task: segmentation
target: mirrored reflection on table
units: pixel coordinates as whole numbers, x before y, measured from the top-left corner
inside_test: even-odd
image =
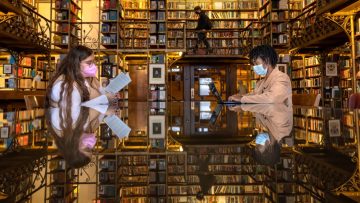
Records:
[[[336,193],[352,187],[342,187],[352,177],[358,173],[358,136],[357,129],[359,112],[346,109],[339,109],[292,107],[277,105],[249,105],[229,106],[219,105],[214,102],[128,102],[114,107],[100,106],[89,108],[67,109],[37,109],[30,111],[1,112],[2,171],[0,178],[4,183],[1,189],[0,197],[20,199],[28,198],[35,202],[115,202],[214,202],[319,202],[339,200],[345,202]],[[27,182],[20,189],[14,186]]]

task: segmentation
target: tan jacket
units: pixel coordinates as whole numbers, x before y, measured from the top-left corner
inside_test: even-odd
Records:
[[[287,105],[292,105],[292,92],[291,83],[290,79],[287,74],[284,73],[275,68],[271,73],[267,79],[263,79],[257,82],[254,92],[243,96],[241,99],[241,103],[283,103]]]
[[[260,126],[265,127],[276,140],[279,141],[284,137],[289,136],[293,127],[293,111],[292,106],[288,106],[283,104],[243,104],[241,106],[242,110],[247,111],[254,112],[256,119],[256,123],[262,125]]]

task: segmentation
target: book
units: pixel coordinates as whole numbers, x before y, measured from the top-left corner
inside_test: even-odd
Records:
[[[109,84],[105,89],[106,92],[115,93],[119,92],[122,89],[132,81],[129,75],[129,73],[124,74],[126,73],[121,73],[113,79],[110,79],[110,83]]]
[[[104,118],[104,122],[108,125],[113,132],[114,133],[120,138],[128,137],[129,134],[131,130],[131,128],[122,121],[119,117],[115,115],[111,115]]]

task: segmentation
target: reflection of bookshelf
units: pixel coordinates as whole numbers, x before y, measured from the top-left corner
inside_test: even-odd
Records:
[[[298,56],[292,57],[291,68],[292,66],[291,78],[292,76],[292,83],[293,93],[303,93],[318,94],[322,94],[321,87],[322,89],[322,73],[321,66],[319,60],[317,56],[300,55]]]
[[[99,184],[97,189],[98,191],[98,196],[97,198],[101,201],[108,201],[112,200],[115,201],[117,200],[119,196],[118,192],[119,188],[117,177],[118,170],[116,156],[112,155],[105,155],[99,159]]]
[[[81,10],[82,0],[70,0],[72,1],[64,0],[56,0],[52,2],[51,10],[55,10],[54,11],[51,17],[53,24],[52,31],[53,37],[52,42],[53,40],[52,47],[54,49],[68,49],[73,46],[79,44],[81,39],[81,19],[82,15]]]
[[[101,26],[101,45],[107,49],[117,49],[119,44],[121,40],[119,35],[120,31],[120,23],[123,18],[123,14],[124,12],[121,3],[117,0],[103,0],[103,3],[101,9],[101,20],[100,18]]]
[[[270,195],[269,190],[264,185],[264,176],[260,168],[254,168],[251,157],[246,153],[243,147],[233,145],[224,147],[222,146],[193,147],[185,149],[187,153],[187,173],[188,177],[187,184],[188,188],[187,201],[189,202],[196,201],[196,194],[201,188],[201,184],[199,176],[200,172],[199,169],[202,168],[207,167],[208,173],[213,175],[215,179],[213,186],[209,190],[209,195],[205,195],[205,201],[215,200],[219,200],[219,198],[225,198],[225,202],[268,202]],[[208,160],[206,166],[200,165],[199,166],[200,160]]]
[[[66,164],[64,159],[58,156],[54,156],[50,155],[48,163],[49,170],[48,175],[50,182],[47,186],[49,189],[49,197],[46,199],[50,202],[62,203],[69,202],[73,202],[77,200],[78,196],[77,192],[78,186],[76,183],[78,178],[77,170],[73,169],[67,169]]]
[[[118,157],[118,163],[119,183],[121,187],[120,191],[121,197],[121,202],[146,202],[148,193],[148,177],[149,173],[148,158],[148,154],[123,154]]]
[[[324,114],[322,109],[311,108],[307,109],[303,108],[296,108],[298,109],[294,109],[294,126],[295,144],[296,142],[299,146],[302,145],[319,145],[323,144],[325,126],[324,119],[323,121]]]

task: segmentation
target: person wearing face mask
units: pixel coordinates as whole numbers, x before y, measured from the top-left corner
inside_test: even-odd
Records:
[[[250,61],[253,65],[253,69],[256,74],[264,77],[256,83],[256,86],[253,92],[245,95],[241,95],[237,94],[233,95],[228,98],[231,101],[237,101],[243,103],[283,103],[287,105],[292,105],[292,91],[291,82],[289,76],[276,68],[275,67],[278,60],[278,56],[275,50],[271,46],[267,45],[261,45],[252,49],[249,55]]]
[[[96,76],[98,70],[94,60],[94,54],[92,50],[84,46],[79,45],[71,49],[67,55],[58,66],[54,75],[50,81],[47,90],[45,107],[58,107],[61,105],[69,104],[69,106],[80,106],[84,102],[99,97],[98,101],[102,103],[109,103],[109,101],[114,101],[117,97],[117,95],[103,91]]]

